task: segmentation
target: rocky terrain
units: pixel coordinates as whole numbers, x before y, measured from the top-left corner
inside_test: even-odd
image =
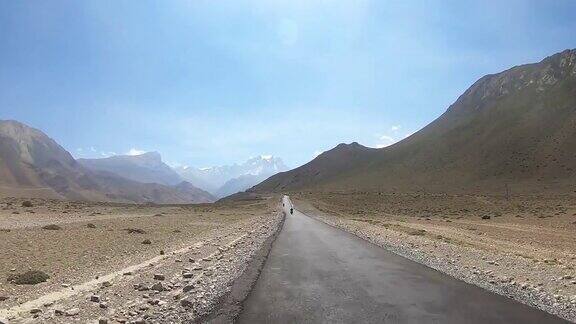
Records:
[[[30,200],[9,198],[0,200],[0,273],[0,323],[66,323],[70,322],[119,323],[138,323],[193,322],[210,315],[219,303],[230,291],[235,279],[239,278],[252,260],[278,230],[283,217],[278,206],[279,199],[249,199],[239,202],[228,201],[207,205],[132,205],[108,203],[69,202],[41,199]]]
[[[292,199],[298,209],[322,221],[352,233],[394,252],[470,283],[509,297],[572,321],[576,321],[576,242],[574,233],[576,229],[576,207],[573,195],[542,196],[506,196],[427,194],[418,193],[391,194],[363,192],[292,193]]]

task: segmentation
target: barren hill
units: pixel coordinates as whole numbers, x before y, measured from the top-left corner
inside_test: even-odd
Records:
[[[138,155],[119,155],[106,158],[96,159],[80,159],[77,161],[90,170],[106,171],[120,175],[125,178],[144,183],[155,183],[167,185],[176,185],[184,181],[175,171],[163,162],[159,153],[155,152],[148,152]]]
[[[89,170],[76,161],[67,151],[46,135],[40,131],[15,121],[0,121],[0,196],[33,197],[79,200],[106,201],[170,203],[184,203],[207,202],[215,200],[211,195],[199,189],[194,190],[188,186],[173,187],[157,184],[146,184],[127,179],[109,172]]]
[[[370,190],[393,191],[397,190],[470,191],[500,190],[507,184],[520,191],[559,190],[574,190],[576,172],[576,50],[567,50],[544,59],[538,63],[518,66],[497,74],[487,75],[476,82],[449,107],[447,111],[429,125],[403,141],[382,149],[370,149],[354,143],[349,145],[342,144],[318,157],[304,166],[272,177],[250,190],[256,192],[302,190]]]

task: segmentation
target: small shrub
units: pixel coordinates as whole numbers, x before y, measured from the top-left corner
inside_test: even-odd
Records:
[[[147,239],[146,238],[143,242],[142,240],[142,244],[148,245],[152,243],[151,240]]]
[[[143,230],[138,228],[128,228],[124,230],[126,231],[130,234],[143,234],[147,233]]]
[[[46,225],[42,227],[42,229],[47,230],[59,230],[63,229],[59,226],[55,224],[49,224],[51,225]]]
[[[32,270],[24,273],[12,275],[8,277],[8,282],[19,285],[34,285],[43,282],[47,281],[50,277],[49,275],[41,271],[36,270]]]
[[[412,230],[408,232],[409,235],[422,236],[426,234],[426,231],[422,229],[417,229],[419,230]]]
[[[31,201],[26,201],[22,202],[22,207],[26,207],[28,208],[33,207],[33,205]]]

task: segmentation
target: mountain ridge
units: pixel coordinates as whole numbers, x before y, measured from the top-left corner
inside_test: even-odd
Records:
[[[301,167],[272,177],[251,189],[252,192],[282,191],[315,189],[320,190],[443,191],[495,191],[508,184],[514,184],[518,190],[557,189],[568,190],[576,176],[572,166],[576,164],[576,157],[570,153],[576,146],[576,50],[567,50],[548,57],[539,62],[517,66],[502,72],[482,77],[463,93],[442,115],[419,131],[398,143],[375,151],[357,150],[350,156],[342,155],[340,145]]]
[[[0,120],[0,196],[33,197],[78,200],[131,202],[140,203],[146,202],[163,203],[188,203],[213,201],[214,197],[207,193],[198,189],[194,191],[189,188],[185,190],[159,184],[145,184],[124,178],[113,173],[89,170],[75,160],[72,155],[55,141],[39,130],[16,121],[6,121]]]
[[[249,159],[244,163],[205,168],[182,167],[174,169],[180,176],[198,187],[206,190],[214,194],[219,197],[223,197],[233,193],[246,190],[272,175],[288,169],[280,157],[260,155]]]

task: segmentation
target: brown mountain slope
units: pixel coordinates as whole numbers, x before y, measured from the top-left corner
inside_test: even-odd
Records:
[[[40,193],[46,197],[77,199],[104,199],[105,196],[97,192],[98,186],[79,164],[75,161],[73,157],[53,140],[41,132],[14,121],[0,121],[0,185],[3,195],[34,195]]]
[[[111,173],[91,171],[81,165],[64,149],[53,140],[40,131],[15,121],[0,121],[0,196],[32,197],[53,198],[77,200],[166,203],[190,203],[214,201],[214,197],[202,190],[188,186],[181,185],[173,187],[156,184],[145,184],[130,180]]]
[[[439,118],[412,136],[392,146],[377,150],[371,150],[355,144],[341,145],[299,168],[272,177],[250,190],[257,192],[310,189],[335,190],[420,190],[439,191],[500,190],[506,183],[521,191],[560,190],[575,190],[576,177],[576,50],[568,50],[549,57],[538,63],[519,66],[500,73],[483,77],[473,85]]]

